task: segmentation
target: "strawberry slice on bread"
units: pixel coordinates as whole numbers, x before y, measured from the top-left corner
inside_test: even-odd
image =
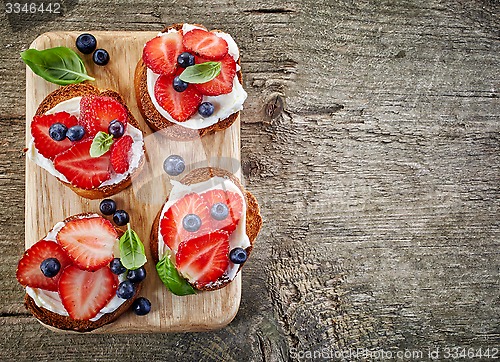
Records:
[[[93,136],[97,134],[100,131],[108,133],[109,124],[114,120],[118,120],[126,127],[128,119],[128,113],[125,107],[115,99],[107,96],[97,96],[91,95],[82,97],[80,104],[80,122],[84,127],[88,135]]]
[[[229,237],[227,232],[221,231],[215,231],[180,243],[176,255],[176,267],[179,272],[197,287],[203,287],[218,280],[225,272],[229,264],[229,260],[228,256],[229,250]]]
[[[60,123],[69,128],[78,124],[78,119],[74,116],[66,112],[59,112],[54,114],[35,116],[31,124],[31,132],[34,144],[39,153],[43,156],[51,160],[53,160],[58,154],[63,152],[70,148],[75,143],[66,138],[60,141],[57,141],[51,138],[49,134],[49,130],[52,125],[56,123]]]
[[[105,181],[111,179],[110,164],[110,153],[108,152],[99,157],[90,157],[90,149],[93,139],[88,139],[77,143],[72,147],[56,156],[54,160],[54,165],[55,169],[65,176],[71,184],[85,190],[97,188]]]
[[[225,57],[228,53],[228,44],[224,39],[218,36],[214,32],[210,32],[202,29],[194,29],[185,33],[183,37],[183,44],[186,49],[198,56],[211,60],[219,60]]]
[[[191,193],[174,203],[166,212],[161,222],[160,231],[165,243],[171,250],[176,251],[178,246],[181,242],[207,233],[210,229],[210,216],[208,208],[202,198],[197,193]],[[192,227],[188,224],[190,220],[194,220],[194,222],[200,224]]]
[[[145,64],[155,73],[167,75],[174,73],[177,68],[177,58],[183,51],[183,40],[182,31],[179,31],[160,35],[147,42],[143,50],[143,55],[142,57]]]
[[[110,159],[111,165],[113,169],[117,174],[121,174],[126,172],[129,168],[130,164],[131,148],[132,148],[133,140],[131,136],[127,135],[122,137],[115,141],[111,147],[110,152]]]
[[[111,222],[101,217],[92,217],[90,218],[83,218],[71,220],[64,225],[57,235],[57,241],[66,252],[76,266],[84,270],[93,271],[97,270],[106,265],[114,258],[113,254],[115,245],[117,243],[118,235]]]
[[[64,307],[72,319],[77,320],[88,320],[96,316],[102,308],[106,306],[115,294],[118,286],[118,279],[107,266],[92,272],[82,270],[73,265],[66,268],[63,272],[60,279],[58,292]]]
[[[193,85],[201,94],[208,96],[218,96],[218,95],[231,93],[233,88],[233,84],[234,78],[236,74],[236,63],[231,55],[228,54],[220,60],[221,65],[221,69],[220,74],[213,79],[207,82]],[[197,64],[208,62],[210,60],[203,58],[199,57],[195,57]]]
[[[230,233],[235,230],[241,217],[243,210],[243,201],[239,194],[233,192],[220,189],[215,189],[206,192],[200,195],[207,205],[211,215],[211,230],[224,230]]]
[[[44,289],[50,291],[58,291],[58,283],[61,276],[61,271],[69,265],[72,264],[72,261],[63,249],[56,242],[45,240],[40,240],[28,249],[25,252],[18,264],[16,273],[16,277],[21,285],[36,288]],[[60,270],[54,277],[46,277],[42,272],[40,267],[42,262],[49,258],[56,258],[60,264]]]
[[[176,73],[169,75],[163,75],[158,78],[155,84],[154,93],[159,105],[164,109],[176,120],[180,122],[187,121],[191,116],[197,112],[198,108],[202,101],[202,95],[193,84],[188,84],[186,90],[182,92],[176,91],[173,86],[173,83]]]

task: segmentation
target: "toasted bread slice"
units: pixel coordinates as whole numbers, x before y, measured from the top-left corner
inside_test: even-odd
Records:
[[[128,122],[136,128],[140,129],[138,122],[130,111],[120,94],[111,90],[100,90],[92,85],[85,83],[81,83],[64,86],[50,93],[41,103],[36,111],[35,115],[38,116],[42,115],[60,103],[75,97],[80,97],[90,95],[107,96],[115,99],[126,108],[128,115]],[[62,181],[58,180],[73,190],[77,195],[90,199],[98,199],[108,197],[121,191],[130,186],[133,180],[140,172],[143,167],[145,159],[145,153],[139,163],[139,167],[134,172],[118,183],[111,185],[104,186],[91,189],[82,189]]]
[[[134,296],[126,301],[113,312],[104,315],[96,321],[84,320],[75,320],[67,316],[65,316],[55,313],[37,305],[33,299],[27,294],[25,296],[25,307],[42,323],[48,326],[63,330],[71,330],[79,332],[88,332],[103,326],[114,321],[123,313],[128,310],[139,294],[143,282],[136,284],[136,288]],[[83,213],[71,216],[65,219],[64,222],[67,222],[91,215],[91,213]],[[123,235],[124,231],[118,228],[115,228],[120,238]]]
[[[163,117],[157,110],[153,104],[149,95],[147,85],[147,68],[141,57],[136,67],[134,81],[137,103],[140,111],[144,119],[151,129],[157,131],[161,131],[169,138],[181,141],[186,141],[198,138],[230,127],[237,119],[239,115],[239,111],[232,114],[223,120],[220,120],[211,126],[197,130],[189,129],[177,124],[171,122]],[[184,24],[175,24],[165,28],[162,32],[166,32],[170,29],[181,30]],[[243,84],[241,69],[237,73],[240,83]],[[238,59],[237,64],[240,64],[240,59]],[[211,30],[216,33],[219,30]],[[194,24],[201,27],[202,25]]]
[[[217,168],[206,167],[193,170],[186,175],[180,182],[184,184],[189,185],[206,181],[213,177],[227,177],[240,189],[245,198],[247,208],[246,211],[246,233],[250,242],[250,246],[245,249],[249,257],[255,241],[262,226],[262,217],[260,213],[260,209],[256,199],[252,194],[244,189],[240,181],[232,174],[225,170]],[[162,207],[155,218],[152,228],[150,239],[150,248],[152,257],[156,264],[159,260],[158,241],[159,226]],[[232,281],[224,277],[219,280],[199,290],[214,290],[222,288]],[[237,272],[239,272],[244,264],[241,264]]]

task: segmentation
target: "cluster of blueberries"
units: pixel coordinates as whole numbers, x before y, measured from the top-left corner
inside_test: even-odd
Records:
[[[85,128],[81,125],[77,125],[67,128],[63,123],[56,122],[49,127],[49,136],[56,141],[61,141],[67,138],[71,141],[75,142],[81,140],[85,134]],[[108,133],[114,136],[114,138],[118,138],[122,137],[125,131],[125,127],[123,123],[117,120],[113,120],[108,127]]]
[[[146,271],[144,266],[134,270],[127,270],[122,264],[119,258],[114,258],[109,265],[111,272],[117,275],[120,275],[126,272],[126,279],[120,283],[117,289],[116,294],[119,298],[128,300],[135,295],[135,284],[143,281],[146,277]],[[151,303],[147,298],[139,297],[133,302],[132,309],[138,315],[145,315],[149,313],[151,309]]]
[[[188,52],[183,52],[178,56],[177,61],[178,65],[183,68],[194,65],[195,63],[195,57]],[[204,102],[199,105],[198,109],[198,113],[203,117],[208,117],[212,115],[214,111],[214,105],[210,102]],[[188,83],[183,81],[177,75],[173,80],[173,88],[178,92],[183,92],[188,88]]]
[[[100,212],[104,215],[113,215],[113,220],[115,224],[119,226],[123,226],[129,223],[130,219],[128,213],[124,210],[117,210],[117,206],[115,201],[111,199],[105,199],[101,201],[99,208]]]
[[[90,34],[87,33],[79,35],[76,41],[76,46],[79,51],[84,54],[89,54],[94,53],[92,58],[95,64],[102,66],[106,65],[109,61],[109,54],[106,50],[102,49],[96,49],[97,45],[97,41],[95,37]]]
[[[114,258],[110,263],[109,267],[112,272],[117,275],[120,275],[127,272],[126,279],[119,284],[116,293],[119,298],[125,299],[129,299],[133,297],[135,293],[135,284],[143,281],[146,277],[146,271],[144,266],[134,270],[127,270],[122,264],[119,258]],[[128,213],[124,210],[117,210],[117,206],[115,201],[111,199],[105,199],[101,201],[99,208],[102,215],[113,215],[113,220],[116,225],[123,226],[127,224],[130,220]],[[133,302],[132,307],[133,311],[138,315],[144,315],[148,314],[151,308],[151,303],[147,298],[139,297]]]

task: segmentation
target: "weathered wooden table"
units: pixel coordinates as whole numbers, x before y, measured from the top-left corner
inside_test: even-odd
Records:
[[[60,14],[1,14],[0,93],[0,197],[3,203],[0,224],[2,299],[0,310],[0,360],[74,360],[269,361],[302,360],[374,360],[381,356],[399,360],[443,360],[464,349],[482,353],[499,347],[500,189],[500,77],[499,2],[486,0],[420,1],[213,1],[210,6],[199,0],[160,3],[152,1],[110,2],[63,0]],[[247,185],[260,201],[265,223],[252,259],[244,271],[242,304],[236,319],[223,331],[193,334],[95,335],[54,334],[40,325],[23,307],[23,290],[15,281],[15,267],[24,245],[24,155],[25,71],[19,55],[41,32],[52,30],[160,30],[166,24],[185,21],[203,23],[210,28],[220,28],[234,35],[241,47],[245,85],[250,96],[242,116],[242,147],[243,169]]]

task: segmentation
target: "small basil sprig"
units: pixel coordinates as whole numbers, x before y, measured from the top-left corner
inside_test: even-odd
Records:
[[[199,84],[208,82],[216,77],[220,74],[221,68],[221,62],[214,62],[212,61],[193,65],[186,68],[179,76],[182,81],[193,84]]]
[[[182,296],[197,293],[194,289],[184,278],[180,276],[177,270],[174,265],[170,259],[170,254],[168,253],[156,264],[156,269],[161,280],[168,289],[175,295]]]
[[[91,145],[90,150],[90,156],[96,158],[94,157],[99,157],[108,152],[111,147],[113,143],[113,135],[109,134],[109,135],[103,131],[99,131],[94,138]]]
[[[127,229],[121,237],[119,241],[120,259],[123,266],[129,270],[134,270],[141,267],[146,263],[147,259],[145,253],[145,249],[143,244],[137,234],[131,228],[130,223],[127,224]]]
[[[71,49],[66,47],[56,47],[43,50],[29,49],[20,54],[22,59],[30,68],[36,74],[49,82],[60,85],[64,85],[80,83],[86,80],[94,81],[95,79],[88,75],[84,63],[78,54]]]

